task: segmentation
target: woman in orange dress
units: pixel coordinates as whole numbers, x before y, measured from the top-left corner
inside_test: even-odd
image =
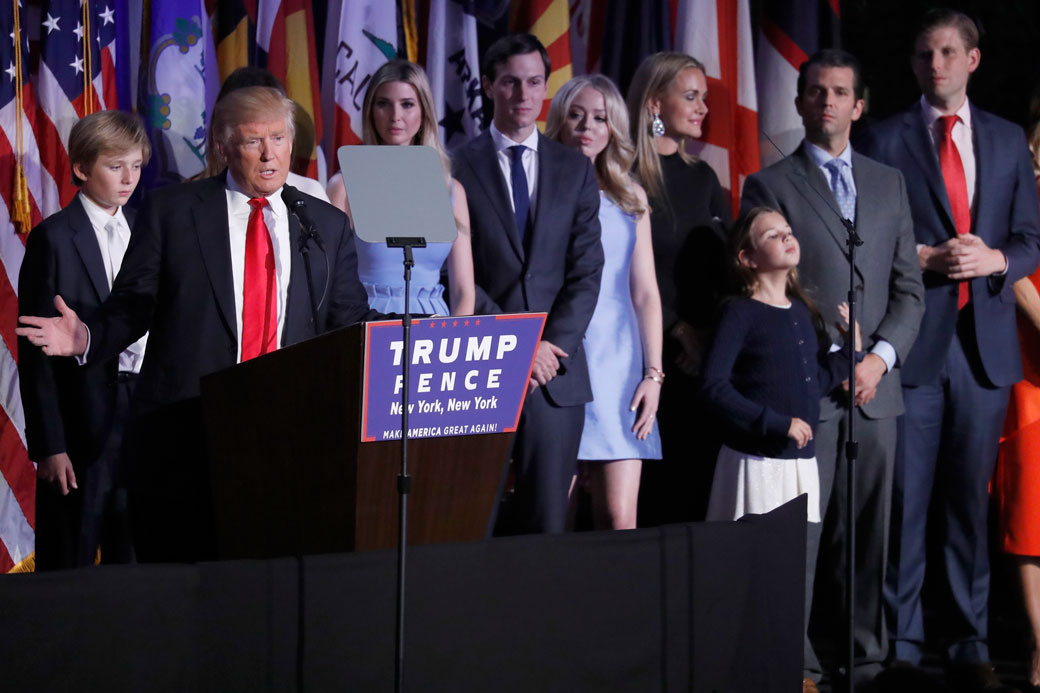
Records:
[[[1032,686],[1040,688],[1040,516],[1040,372],[1040,268],[1032,276],[1018,281],[1014,286],[1018,308],[1018,326],[1024,373],[1024,379],[1012,388],[993,488],[997,501],[1001,523],[1002,550],[1016,556],[1026,608],[1033,636],[1033,648],[1030,660],[1029,681]],[[1030,131],[1029,144],[1033,159],[1034,171],[1040,186],[1040,92],[1033,102],[1033,126]]]

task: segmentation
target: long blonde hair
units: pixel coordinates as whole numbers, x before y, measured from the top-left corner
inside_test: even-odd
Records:
[[[635,144],[636,154],[635,170],[637,179],[641,182],[651,199],[665,200],[664,181],[658,153],[651,129],[652,117],[649,106],[650,99],[662,97],[676,77],[685,70],[692,68],[706,74],[704,66],[701,62],[686,54],[674,52],[660,52],[647,57],[640,65],[634,75],[629,89],[627,102],[630,119],[632,140]],[[687,138],[680,138],[678,153],[684,160],[691,164],[695,159],[685,151]]]
[[[426,74],[422,67],[407,60],[395,59],[385,63],[373,74],[365,94],[362,107],[362,142],[367,145],[379,145],[383,143],[373,125],[372,113],[374,106],[376,93],[381,85],[391,82],[403,82],[412,86],[416,92],[422,112],[419,129],[411,144],[429,146],[437,151],[446,174],[450,178],[450,161],[440,139],[438,132],[437,114],[430,84]]]
[[[628,136],[628,116],[622,96],[609,78],[598,74],[574,77],[562,86],[553,97],[548,113],[545,136],[558,140],[573,102],[580,92],[586,87],[593,88],[604,97],[607,124],[610,137],[606,147],[595,158],[595,167],[599,185],[613,202],[626,213],[639,215],[646,211],[635,189],[635,182],[630,173],[635,156],[635,150]]]

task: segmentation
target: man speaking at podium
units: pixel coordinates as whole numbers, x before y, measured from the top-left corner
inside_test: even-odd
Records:
[[[354,236],[343,212],[286,184],[294,133],[292,102],[272,88],[254,87],[233,91],[216,105],[213,115],[214,142],[228,170],[212,178],[155,190],[137,218],[126,256],[108,299],[84,322],[56,296],[57,318],[22,317],[17,333],[50,355],[77,356],[82,363],[113,357],[147,331],[150,335],[136,394],[135,416],[127,446],[132,472],[130,501],[137,556],[142,561],[193,561],[215,557],[210,494],[199,393],[200,377],[332,329],[375,317],[358,277]],[[298,216],[310,221],[320,238],[306,238]],[[256,422],[257,436],[273,429],[273,420]],[[311,286],[307,286],[304,245],[309,245]]]

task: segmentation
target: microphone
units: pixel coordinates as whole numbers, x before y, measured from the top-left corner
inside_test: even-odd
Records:
[[[315,226],[311,221],[307,212],[305,196],[297,189],[288,185],[283,185],[281,197],[289,210],[297,219],[301,226],[302,235],[299,249],[303,256],[307,287],[311,305],[312,321],[317,331],[319,324],[319,310],[327,295],[329,286],[330,268],[329,258],[326,252],[321,238]],[[309,239],[313,239],[318,248],[322,251],[326,266],[325,281],[321,296],[318,300],[315,300],[313,280],[308,244]]]
[[[304,240],[313,239],[318,248],[324,253],[325,249],[320,235],[315,226],[311,221],[306,206],[306,202],[302,193],[294,187],[287,185],[283,185],[281,197],[289,210],[301,224]]]

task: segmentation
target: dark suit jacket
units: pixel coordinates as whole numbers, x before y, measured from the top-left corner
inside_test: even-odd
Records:
[[[560,406],[572,406],[591,401],[592,397],[582,339],[597,302],[603,261],[600,239],[598,184],[591,163],[579,152],[539,135],[536,214],[524,248],[519,243],[511,203],[490,133],[485,132],[454,153],[453,175],[466,189],[470,218],[476,290],[476,313],[546,311],[548,315],[542,338],[560,347],[571,356],[561,360],[562,370],[545,388],[553,402]]]
[[[869,350],[879,339],[890,342],[901,363],[907,358],[915,339],[924,309],[923,287],[913,237],[906,188],[900,172],[852,152],[854,182],[857,190],[856,229],[865,243],[856,250],[857,319],[863,331],[864,347]],[[837,305],[847,299],[849,280],[848,268],[847,233],[839,218],[839,210],[828,183],[803,143],[794,154],[747,178],[743,191],[742,210],[761,205],[777,208],[785,214],[801,246],[800,278],[818,305],[835,341],[841,343],[833,325],[838,321]],[[903,413],[900,375],[906,371],[898,366],[881,379],[875,398],[860,408],[870,418],[892,417]],[[829,419],[838,410],[832,400],[823,401],[822,418]]]
[[[25,416],[26,439],[30,458],[38,461],[49,455],[67,452],[78,475],[98,457],[110,430],[115,402],[115,382],[118,366],[118,353],[80,368],[72,358],[48,357],[23,338],[19,338],[19,380]],[[78,195],[62,210],[47,218],[29,234],[19,277],[19,315],[58,316],[53,303],[55,295],[61,295],[67,304],[83,317],[91,315],[109,295],[108,280],[96,235]],[[124,217],[133,226],[133,211],[124,209]]]
[[[1022,378],[1015,314],[1014,282],[1032,273],[1040,260],[1040,231],[1037,188],[1022,128],[973,106],[971,114],[976,166],[976,185],[972,214],[972,232],[982,238],[989,247],[1002,250],[1008,259],[1008,270],[1005,276],[977,278],[971,281],[975,339],[984,372],[994,386],[1010,385]],[[917,243],[935,246],[957,235],[936,151],[926,127],[918,102],[911,108],[872,127],[864,135],[859,146],[866,155],[899,169],[905,174]],[[904,364],[904,383],[911,386],[936,382],[957,322],[958,284],[939,274],[925,271],[926,310],[917,342]]]
[[[235,365],[238,347],[224,174],[213,178],[166,187],[151,194],[139,214],[128,250],[110,297],[87,323],[91,336],[87,363],[110,358],[148,331],[149,341],[136,393],[137,413],[198,396],[201,376]],[[358,278],[354,236],[343,213],[325,202],[306,196],[308,212],[324,241],[328,266],[317,248],[311,250],[314,296],[324,296],[318,311],[319,324],[314,326],[300,245],[302,232],[296,217],[289,216],[291,266],[281,346],[290,345],[329,330],[377,316],[369,310],[366,293]]]

